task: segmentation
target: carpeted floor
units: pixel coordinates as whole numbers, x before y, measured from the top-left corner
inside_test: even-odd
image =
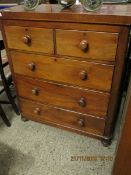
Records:
[[[21,121],[20,116],[16,116],[12,110],[11,105],[4,107],[4,108],[12,124],[13,125],[9,128],[4,125],[0,118],[0,175],[111,175],[113,160],[102,160],[100,156],[110,156],[114,158],[115,154],[117,140],[118,134],[118,130],[116,131],[116,135],[111,146],[107,148],[102,146],[101,142],[95,139],[83,136],[70,132],[59,129],[42,124],[36,123],[31,121],[25,122]],[[85,161],[80,160],[76,161],[72,161],[71,158],[73,156],[86,156],[89,158]],[[92,161],[90,156],[96,157]]]

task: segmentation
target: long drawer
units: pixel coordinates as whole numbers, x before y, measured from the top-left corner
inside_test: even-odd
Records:
[[[90,62],[81,61],[65,59],[63,58],[58,58],[40,55],[23,53],[19,52],[12,51],[11,54],[12,61],[14,70],[15,73],[23,75],[30,76],[36,78],[40,78],[64,83],[82,87],[87,88],[97,89],[99,90],[110,91],[111,87],[112,78],[113,74],[114,66],[110,65],[101,64]]]
[[[32,102],[27,100],[19,99],[21,110],[22,115],[29,119],[39,122],[46,123],[52,123],[54,124],[63,126],[65,128],[70,128],[74,130],[83,132],[84,133],[93,133],[99,135],[103,135],[104,128],[105,124],[105,120],[87,116],[76,113],[63,110],[62,110],[58,108],[54,108],[44,105],[37,103]]]
[[[65,85],[53,83],[45,81],[41,81],[36,79],[29,78],[21,76],[16,76],[16,84],[17,86],[18,96],[46,104],[60,107],[74,111],[93,115],[103,118],[106,116],[108,105],[109,98],[109,94],[101,92],[88,90],[84,90],[80,88],[70,87]]]
[[[47,54],[52,54],[54,53],[53,36],[53,31],[52,29],[36,28],[30,27],[12,26],[5,26],[5,31],[7,40],[8,48],[22,50],[38,52],[49,53]]]
[[[68,30],[56,30],[56,50],[58,55],[64,55],[76,57],[88,58],[97,60],[114,61],[115,59],[117,46],[118,38],[118,33],[108,33],[104,32],[86,31]]]

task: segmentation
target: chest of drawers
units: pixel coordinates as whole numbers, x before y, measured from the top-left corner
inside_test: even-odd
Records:
[[[125,18],[114,19],[110,16],[112,11],[102,15],[102,11],[95,14],[91,13],[85,13],[81,6],[74,6],[70,9],[61,12],[60,7],[56,5],[42,5],[34,12],[24,12],[23,6],[19,6],[2,13],[2,26],[4,39],[15,84],[18,98],[21,115],[27,119],[51,125],[73,131],[81,134],[88,135],[101,139],[106,144],[111,141],[114,126],[114,122],[117,117],[117,111],[119,104],[121,94],[120,92],[122,79],[125,67],[126,57],[128,46],[129,35],[130,27]],[[103,7],[109,10],[112,6],[108,5]],[[117,9],[117,6],[114,6],[114,13]]]

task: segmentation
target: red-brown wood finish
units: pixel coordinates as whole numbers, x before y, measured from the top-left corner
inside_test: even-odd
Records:
[[[63,108],[68,109],[86,114],[94,115],[99,117],[101,118],[105,118],[107,113],[109,98],[109,93],[104,93],[102,92],[85,89],[73,87],[74,86],[69,86],[51,82],[38,80],[36,79],[29,78],[22,76],[15,75],[16,77],[16,84],[19,96],[25,98],[29,98],[27,99],[50,105],[57,106]]]
[[[84,31],[66,30],[56,30],[56,51],[58,55],[66,55],[70,56],[77,57],[89,58],[97,60],[104,60],[113,61],[115,60],[118,37],[118,34],[109,33],[105,32],[99,32],[93,31],[95,32],[88,31]],[[83,43],[83,48],[82,46]]]
[[[128,45],[129,39],[129,32],[130,32],[129,28],[125,27],[123,27],[120,34],[118,47],[117,52],[117,58],[115,67],[113,80],[112,83],[112,90],[111,92],[110,101],[107,114],[108,114],[107,117],[108,115],[106,122],[105,132],[104,133],[107,138],[112,137],[113,130],[114,128],[113,126],[118,114],[118,107],[119,109],[118,103],[120,106],[121,92],[121,86],[123,78],[123,74],[125,70],[125,65],[127,60],[126,59],[127,51],[127,47],[124,47]]]
[[[124,107],[123,120],[123,124],[121,132],[121,134],[117,151],[115,161],[113,170],[112,175],[130,175],[131,173],[131,79],[130,82],[128,89],[128,92],[126,98],[126,102]]]
[[[54,53],[53,38],[53,30],[51,29],[37,28],[36,26],[35,28],[29,27],[10,26],[9,26],[7,27],[5,27],[5,32],[6,32],[8,48],[10,48],[22,50],[38,52],[41,52],[45,53],[52,54]]]
[[[58,58],[40,55],[17,52],[11,51],[11,56],[15,73],[22,75],[26,75],[31,77],[49,80],[59,82],[70,84],[81,87],[86,88],[96,89],[106,91],[110,91],[111,85],[114,66],[110,65],[100,64],[92,62],[79,61],[62,58]]]
[[[131,23],[131,6],[130,4],[120,5],[114,4],[113,6],[112,4],[104,5],[98,11],[94,12],[88,12],[83,9],[82,5],[75,5],[68,9],[62,9],[59,5],[49,4],[45,5],[41,4],[43,5],[38,6],[34,13],[33,11],[28,13],[26,12],[25,11],[23,6],[18,6],[13,8],[13,10],[11,9],[10,11],[2,12],[3,18],[4,19],[13,19],[30,20],[34,20],[39,21],[37,20],[50,21],[55,21],[72,22],[87,23],[91,23],[95,24],[97,23],[102,24],[106,24],[125,25],[130,25]]]
[[[49,123],[53,123],[57,125],[57,124],[65,127],[75,129],[73,130],[78,130],[84,133],[90,133],[100,135],[102,136],[105,123],[103,119],[96,118],[88,116],[83,115],[78,113],[75,113],[70,111],[66,111],[62,109],[48,106],[42,104],[36,103],[31,102],[31,101],[20,99],[20,103],[21,111],[22,115],[27,117],[29,119],[39,122],[44,123],[44,121]]]
[[[94,137],[100,138],[108,143],[112,137],[115,120],[117,117],[117,111],[119,104],[121,93],[121,86],[125,68],[126,58],[131,20],[131,5],[103,5],[101,9],[95,12],[86,12],[81,5],[75,5],[68,9],[63,10],[57,5],[40,5],[35,12],[29,12],[25,11],[23,6],[14,7],[2,13],[2,31],[16,88],[22,115],[26,118],[36,121],[53,125],[62,128],[86,135],[90,135]],[[42,117],[39,116],[42,109]],[[75,122],[78,117],[79,121]],[[29,110],[33,110],[34,114]],[[25,36],[25,31],[28,31]],[[85,129],[82,128],[85,124]]]

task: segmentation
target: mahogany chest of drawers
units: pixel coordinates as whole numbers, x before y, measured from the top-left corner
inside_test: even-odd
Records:
[[[18,98],[21,115],[27,119],[48,124],[73,131],[79,133],[92,136],[97,138],[102,139],[103,143],[108,143],[111,141],[114,125],[117,115],[117,111],[119,104],[121,93],[120,93],[122,78],[124,73],[130,28],[129,22],[131,18],[124,17],[116,14],[116,16],[112,17],[112,13],[118,13],[118,9],[117,6],[105,5],[98,13],[90,13],[84,12],[81,6],[74,6],[70,9],[61,11],[60,6],[56,5],[40,5],[35,12],[25,12],[23,6],[20,6],[12,8],[8,11],[2,12],[2,26],[4,39],[15,84]],[[131,6],[124,6],[125,10],[130,10]]]

